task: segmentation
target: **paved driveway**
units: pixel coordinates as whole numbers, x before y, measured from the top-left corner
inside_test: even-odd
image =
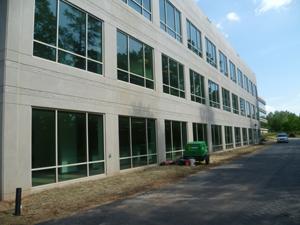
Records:
[[[154,225],[159,224],[182,225],[278,225],[300,225],[300,140],[292,140],[289,144],[277,144],[262,152],[249,156],[244,157],[233,162],[189,177],[177,184],[120,201],[93,209],[86,212],[66,219],[48,222],[43,225],[75,225],[79,224],[104,225]]]

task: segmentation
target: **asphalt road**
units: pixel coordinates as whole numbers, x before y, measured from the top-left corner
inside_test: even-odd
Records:
[[[80,225],[84,224],[99,225],[155,225],[159,224],[184,225],[300,225],[300,139],[293,140],[288,144],[277,144],[261,152],[248,156],[243,157],[229,164],[217,167],[208,171],[201,172],[189,177],[178,183],[159,190],[153,191],[93,209],[83,213],[65,219],[47,222],[42,225]]]

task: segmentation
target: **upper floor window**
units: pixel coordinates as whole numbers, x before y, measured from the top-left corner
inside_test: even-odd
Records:
[[[246,103],[244,99],[242,98],[240,98],[240,108],[241,114],[242,116],[246,116]]]
[[[211,107],[220,108],[220,100],[219,89],[219,85],[210,80],[208,82],[209,93],[209,97],[210,105]]]
[[[204,77],[197,73],[192,70],[190,70],[190,80],[191,96],[191,100],[199,103],[204,104],[206,103],[205,96],[204,81]]]
[[[222,98],[223,106],[223,110],[230,112],[231,112],[231,106],[230,93],[227,89],[223,88],[222,89]]]
[[[209,63],[216,68],[217,68],[217,62],[216,47],[207,37],[206,40],[206,54],[207,62]]]
[[[245,74],[243,75],[244,77],[243,81],[244,79],[244,89],[248,91],[249,91],[248,86],[248,78]]]
[[[239,114],[239,103],[238,96],[234,94],[232,94],[232,103],[233,113],[238,114]]]
[[[188,19],[187,22],[187,30],[188,44],[188,48],[192,50],[193,52],[201,57],[202,57],[202,48],[201,33]]]
[[[240,69],[238,67],[237,69],[237,73],[238,77],[237,75],[238,81],[239,86],[243,88],[243,75]]]
[[[226,76],[228,76],[228,63],[227,58],[224,53],[223,54],[220,50],[219,53],[220,60],[219,58],[219,60],[220,72],[224,74]]]
[[[184,74],[184,66],[171,58],[165,55],[162,55],[162,62],[163,82],[163,92],[169,94],[183,98],[185,98]]]
[[[237,80],[236,73],[236,68],[235,64],[230,61],[229,60],[230,68],[230,76],[231,80],[235,82],[235,84]]]
[[[121,0],[124,2],[139,13],[145,16],[147,19],[152,20],[152,8],[151,6],[152,0]]]
[[[62,0],[35,0],[35,7],[34,38],[33,55],[49,60],[67,65],[99,74],[103,74],[102,37],[102,28],[103,22],[95,17],[76,7]]]
[[[251,92],[251,90],[252,86],[251,88],[252,84],[252,83],[250,79],[248,79],[248,86],[247,90],[250,94]]]
[[[118,75],[118,79],[127,82],[152,89],[154,89],[153,66],[153,48],[130,36],[118,30],[117,35],[117,59]]]
[[[249,102],[247,100],[246,103],[246,116],[250,118],[251,118],[251,106]]]
[[[161,28],[165,31],[170,35],[179,41],[182,42],[181,20],[181,14],[177,8],[172,4],[171,4],[169,0],[160,0],[160,20]]]

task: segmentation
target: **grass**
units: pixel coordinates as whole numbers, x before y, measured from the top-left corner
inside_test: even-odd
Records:
[[[33,224],[51,219],[66,217],[91,208],[147,191],[177,182],[184,177],[215,166],[226,163],[242,155],[249,154],[264,148],[264,146],[253,146],[211,155],[211,165],[202,165],[194,167],[174,166],[156,166],[132,172],[124,173],[115,176],[93,181],[83,182],[60,188],[53,189],[34,194],[30,196],[26,197],[22,200],[22,216],[18,217],[13,216],[14,206],[14,202],[0,202],[0,225],[22,225]]]

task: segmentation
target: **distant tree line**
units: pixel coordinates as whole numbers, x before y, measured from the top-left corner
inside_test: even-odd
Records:
[[[267,122],[268,120],[267,127],[270,132],[280,132],[295,133],[299,133],[300,131],[300,116],[290,112],[286,111],[277,111],[273,113],[272,112],[267,115]]]

